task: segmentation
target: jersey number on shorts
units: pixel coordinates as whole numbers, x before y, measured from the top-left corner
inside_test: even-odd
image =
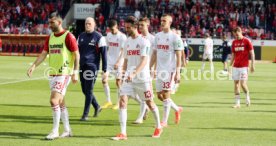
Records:
[[[151,91],[146,91],[145,93],[144,91],[145,97],[146,98],[151,98],[152,96],[152,95]]]
[[[54,87],[56,89],[60,90],[61,89],[63,84],[61,83],[63,82],[55,82]]]
[[[170,82],[163,82],[163,88],[167,89],[170,88],[171,88],[171,86]]]

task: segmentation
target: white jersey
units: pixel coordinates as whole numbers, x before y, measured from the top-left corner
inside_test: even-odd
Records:
[[[171,31],[167,33],[161,32],[157,33],[155,37],[155,48],[157,48],[157,72],[167,71],[170,72],[174,72],[176,69],[176,58],[175,51],[179,50],[180,51],[184,49],[183,44],[183,42],[179,35],[176,34]]]
[[[205,41],[205,47],[206,47],[204,51],[204,54],[213,54],[213,40],[210,38],[206,38]]]
[[[142,37],[144,37],[150,41],[151,46],[150,47],[151,49],[150,50],[149,57],[151,57],[153,50],[157,48],[154,47],[154,39],[155,39],[154,35],[153,35],[149,33],[145,36]]]
[[[141,58],[142,56],[146,56],[147,58],[147,62],[146,66],[142,69],[140,73],[136,75],[132,82],[135,83],[141,83],[150,81],[149,62],[150,43],[149,41],[140,35],[138,37],[134,39],[130,37],[127,40],[125,44],[124,51],[124,58],[127,59],[127,74],[133,72],[140,63],[141,62]]]
[[[107,61],[108,65],[114,66],[116,63],[120,55],[121,47],[122,49],[126,40],[126,35],[121,32],[119,32],[116,34],[108,33],[106,39],[108,46]],[[122,62],[119,64],[121,65],[124,63]]]

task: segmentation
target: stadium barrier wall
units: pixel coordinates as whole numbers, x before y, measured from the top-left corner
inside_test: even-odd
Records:
[[[2,50],[0,51],[0,55],[11,56],[38,56],[38,54],[42,52],[46,37],[48,36],[46,35],[26,35],[8,34],[0,34],[0,36],[2,40]]]
[[[47,36],[48,35],[26,35],[6,34],[0,34],[0,36],[2,40],[2,50],[0,50],[0,55],[11,56],[36,56],[40,53],[42,52],[44,43]],[[276,41],[264,40],[253,40],[252,42],[254,47],[256,58],[256,60],[267,60],[271,61],[275,59],[276,55]],[[202,60],[202,57],[204,45],[204,39],[198,39],[194,38],[192,39],[188,39],[186,40],[189,46],[190,54],[190,60],[193,60],[198,61]],[[216,48],[220,46],[223,42],[219,39],[214,39],[214,61],[220,61],[222,57],[222,50],[216,50]],[[230,42],[232,41],[231,39]]]

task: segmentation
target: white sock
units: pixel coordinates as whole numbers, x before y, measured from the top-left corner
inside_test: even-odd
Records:
[[[169,101],[170,99],[171,105],[171,106],[175,111],[179,111],[179,107],[177,106],[171,98],[168,98]]]
[[[156,128],[160,129],[161,127],[160,121],[159,110],[157,106],[155,106],[152,111],[152,113],[153,113],[156,124]]]
[[[64,106],[62,106],[61,109],[61,119],[63,123],[64,127],[64,131],[69,132],[71,130],[69,122],[69,116],[67,108]]]
[[[107,100],[107,102],[111,102],[110,93],[110,89],[109,85],[104,85],[104,90]]]
[[[214,62],[210,63],[210,68],[211,72],[214,72],[214,67],[213,63]]]
[[[137,103],[141,104],[142,102],[142,101],[138,95],[134,96],[136,97],[133,97],[136,102],[137,100]]]
[[[59,105],[56,105],[52,106],[53,121],[53,130],[51,131],[55,132],[58,132],[59,130],[59,126],[61,113],[60,106]]]
[[[235,95],[235,99],[236,105],[240,105],[240,95]]]
[[[137,119],[137,120],[141,121],[139,120],[143,120],[143,117],[146,111],[147,107],[146,102],[145,101],[141,101],[140,106],[140,111],[139,115]]]
[[[249,90],[246,94],[246,100],[249,101],[250,101],[250,99]]]
[[[127,116],[127,109],[119,109],[119,120],[121,128],[121,133],[126,135],[126,130]]]
[[[171,107],[171,103],[170,100],[167,99],[163,101],[163,103],[164,111],[162,112],[164,112],[163,117],[162,123],[163,122],[167,123],[170,111]]]
[[[202,63],[201,71],[203,71],[205,67],[205,62]]]

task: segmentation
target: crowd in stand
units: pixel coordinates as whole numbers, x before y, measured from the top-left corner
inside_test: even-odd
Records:
[[[1,0],[0,3],[0,33],[11,34],[49,34],[50,30],[49,30],[47,22],[49,13],[57,10],[58,11],[62,14],[66,13],[65,2],[65,0]]]
[[[139,18],[140,17],[146,16],[150,18],[151,22],[150,30],[153,32],[157,32],[160,30],[159,26],[160,18],[163,13],[170,13],[174,19],[173,24],[174,27],[182,31],[183,37],[196,38],[202,38],[206,32],[209,32],[212,36],[216,38],[220,38],[224,33],[231,37],[231,30],[237,26],[241,26],[245,35],[253,39],[276,39],[275,32],[276,34],[276,2],[272,0],[260,1],[251,1],[253,0],[245,1],[221,0],[185,0],[178,2],[170,2],[170,0],[142,0],[138,1],[132,0],[126,0],[126,7],[130,9],[136,9],[134,13],[135,17]]]

